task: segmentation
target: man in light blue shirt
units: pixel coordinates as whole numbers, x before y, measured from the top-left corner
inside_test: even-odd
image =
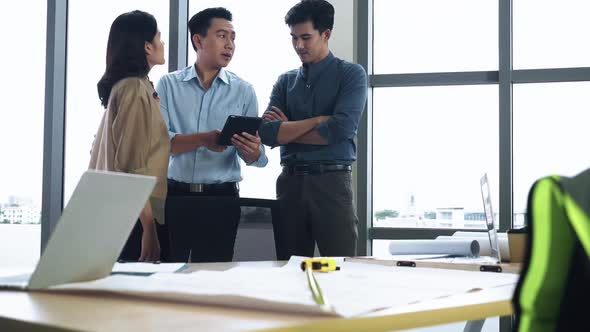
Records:
[[[235,31],[231,22],[232,14],[224,8],[208,8],[194,15],[189,22],[192,43],[197,55],[196,64],[162,77],[157,86],[163,116],[168,128],[171,141],[171,153],[168,175],[168,198],[166,217],[170,233],[173,260],[184,261],[190,256],[193,261],[231,261],[237,228],[240,217],[240,208],[238,204],[239,190],[238,183],[242,180],[239,159],[252,166],[264,167],[268,161],[259,137],[245,133],[232,136],[232,146],[221,146],[217,144],[221,129],[229,115],[258,116],[257,99],[252,85],[225,69],[231,60],[234,52]],[[182,199],[174,198],[182,195]]]

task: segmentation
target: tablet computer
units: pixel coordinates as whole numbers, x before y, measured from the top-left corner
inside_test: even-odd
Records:
[[[233,145],[231,139],[234,134],[240,134],[246,132],[255,136],[262,122],[262,118],[258,117],[250,117],[244,116],[230,115],[227,119],[219,137],[218,144],[221,145]]]

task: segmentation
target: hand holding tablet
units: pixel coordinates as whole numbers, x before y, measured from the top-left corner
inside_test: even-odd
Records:
[[[254,136],[256,136],[258,130],[262,122],[262,118],[256,117],[239,116],[235,115],[230,115],[227,119],[219,137],[218,144],[221,145],[233,145],[231,139],[235,133],[236,134],[240,135],[244,132],[248,133]]]

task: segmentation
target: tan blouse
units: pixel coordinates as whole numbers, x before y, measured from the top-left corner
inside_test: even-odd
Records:
[[[170,141],[167,128],[160,112],[160,102],[150,81],[146,78],[130,77],[117,82],[112,89],[107,108],[104,114],[96,135],[91,154],[90,169],[156,176],[157,183],[150,197],[154,217],[159,224],[164,224],[164,209],[167,190],[167,173],[170,150]]]

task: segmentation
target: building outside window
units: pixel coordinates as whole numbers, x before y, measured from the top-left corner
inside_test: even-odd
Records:
[[[43,144],[44,126],[45,69],[47,1],[34,0],[32,1],[15,1],[3,3],[0,12],[0,27],[3,32],[3,43],[5,47],[0,57],[3,79],[2,89],[3,97],[3,109],[0,114],[0,202],[0,268],[26,269],[35,264],[40,254],[41,231],[40,222],[42,187]]]

